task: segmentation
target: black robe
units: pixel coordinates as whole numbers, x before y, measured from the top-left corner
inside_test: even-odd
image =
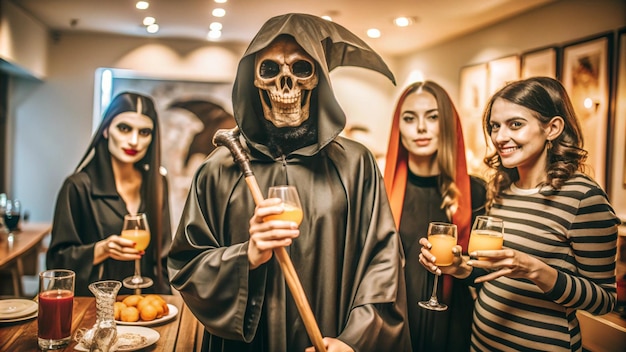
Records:
[[[76,273],[75,296],[92,296],[87,286],[93,282],[101,280],[121,280],[134,274],[134,261],[118,261],[110,258],[97,265],[93,265],[95,243],[113,234],[120,234],[123,223],[124,215],[128,213],[125,203],[116,190],[110,160],[99,159],[86,166],[83,170],[68,177],[58,194],[51,235],[51,242],[46,257],[47,269],[70,269]],[[146,293],[153,292],[165,294],[171,293],[166,267],[167,254],[171,241],[171,231],[168,198],[164,196],[161,244],[163,251],[161,258],[163,271],[157,274],[155,233],[151,235],[152,239],[141,261],[141,274],[153,279],[155,285],[141,291]],[[131,294],[131,290],[122,288],[118,294]],[[158,286],[157,275],[162,275],[162,285]],[[145,211],[145,204],[141,203],[139,212]],[[164,194],[167,194],[167,184],[164,179]],[[143,199],[146,190],[141,189]]]
[[[408,351],[410,347],[405,315],[406,305],[402,249],[389,206],[381,175],[371,154],[363,145],[337,136],[345,125],[345,116],[335,99],[328,80],[327,64],[321,42],[298,41],[317,62],[322,71],[313,104],[318,133],[317,142],[276,158],[265,144],[258,90],[254,86],[254,53],[263,48],[282,32],[297,38],[302,27],[285,24],[280,16],[277,26],[271,25],[253,41],[240,64],[233,91],[234,113],[251,161],[251,168],[264,195],[271,185],[293,184],[299,192],[304,213],[299,236],[287,249],[323,336],[336,337],[359,351]],[[213,152],[197,171],[172,246],[168,263],[172,285],[178,290],[191,310],[206,328],[203,344],[204,351],[301,351],[312,345],[275,257],[255,270],[250,270],[247,254],[250,217],[254,214],[255,203],[239,168],[227,149],[220,147]]]

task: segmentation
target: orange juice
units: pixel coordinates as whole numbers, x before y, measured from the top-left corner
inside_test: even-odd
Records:
[[[301,208],[288,204],[284,204],[284,211],[279,214],[274,214],[264,217],[263,221],[278,220],[292,221],[300,225],[303,218],[303,211]]]
[[[454,258],[454,254],[452,252],[452,248],[457,244],[456,238],[448,235],[439,234],[435,235],[428,235],[428,241],[432,244],[432,248],[430,250],[431,254],[435,256],[436,260],[435,264],[439,266],[447,266],[452,264]]]
[[[140,250],[144,250],[148,247],[150,240],[150,234],[148,231],[141,229],[132,229],[128,230],[124,230],[120,233],[122,238],[128,239],[136,243],[135,249]]]
[[[498,250],[502,249],[503,243],[503,237],[501,232],[494,231],[488,230],[476,230],[471,232],[468,248],[468,253],[470,253],[479,250]]]

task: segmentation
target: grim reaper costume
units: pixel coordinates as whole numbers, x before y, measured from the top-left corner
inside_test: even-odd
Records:
[[[270,186],[284,184],[294,185],[299,192],[304,213],[299,235],[287,249],[323,336],[336,337],[358,351],[409,351],[410,345],[405,315],[406,307],[402,250],[381,177],[372,154],[361,144],[338,136],[344,127],[346,118],[333,94],[329,79],[329,71],[340,65],[359,66],[381,72],[393,81],[393,76],[380,57],[358,38],[341,26],[310,15],[288,14],[269,19],[254,38],[240,62],[233,90],[234,115],[260,189],[265,192]],[[197,170],[169,256],[168,265],[172,284],[182,295],[187,305],[206,328],[203,343],[203,351],[302,351],[311,344],[276,258],[250,271],[247,253],[250,215],[254,214],[255,203],[239,168],[226,148],[216,149]],[[298,43],[301,53],[280,56],[268,48],[277,43]]]

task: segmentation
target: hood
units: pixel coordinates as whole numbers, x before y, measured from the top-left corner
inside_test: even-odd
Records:
[[[265,133],[261,123],[263,114],[258,89],[254,86],[255,54],[267,47],[279,36],[285,34],[292,36],[301,47],[316,61],[319,79],[318,85],[313,91],[311,102],[311,119],[316,119],[318,130],[317,144],[304,148],[298,152],[305,155],[311,155],[316,153],[336,137],[345,127],[346,119],[345,114],[337,101],[331,86],[329,74],[331,70],[339,66],[352,66],[361,67],[379,72],[387,77],[395,84],[394,76],[379,55],[375,52],[362,40],[340,25],[313,15],[303,14],[285,14],[270,19],[264,24],[250,44],[239,63],[232,95],[234,116],[242,134],[250,146],[268,155],[270,155],[263,143]]]

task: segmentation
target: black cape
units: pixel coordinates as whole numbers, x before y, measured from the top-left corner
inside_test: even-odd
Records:
[[[345,125],[345,116],[334,97],[328,78],[327,54],[331,38],[320,40],[311,39],[311,34],[327,29],[310,27],[310,23],[330,23],[313,16],[290,14],[269,20],[251,44],[240,63],[233,91],[234,113],[259,186],[264,193],[272,185],[291,184],[298,188],[304,212],[299,237],[287,248],[323,336],[337,337],[358,351],[409,351],[410,344],[406,322],[406,302],[402,251],[380,173],[370,152],[360,144],[337,136]],[[202,349],[211,351],[301,351],[312,345],[275,258],[250,272],[247,255],[249,219],[254,212],[255,204],[239,168],[226,148],[220,147],[214,151],[196,173],[170,253],[168,264],[171,282],[206,329]],[[318,133],[317,143],[274,159],[263,142],[264,136],[258,90],[254,86],[254,54],[268,45],[277,35],[288,33],[316,60],[320,70],[315,105]],[[380,60],[375,63],[383,70],[387,67]],[[352,35],[355,43],[365,45]]]

